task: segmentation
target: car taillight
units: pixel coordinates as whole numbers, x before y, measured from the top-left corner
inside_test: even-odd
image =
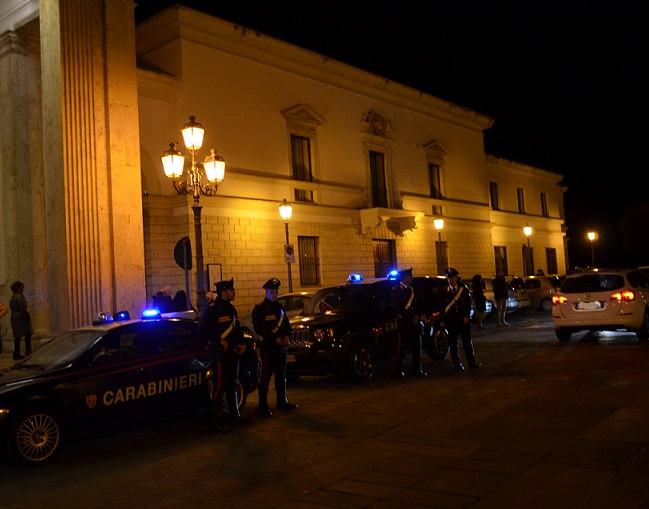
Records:
[[[568,298],[562,295],[554,295],[552,298],[552,303],[555,305],[563,304],[567,304],[568,302]]]
[[[625,290],[625,291],[613,293],[610,297],[611,300],[622,301],[634,301],[636,296],[634,292],[629,290]]]

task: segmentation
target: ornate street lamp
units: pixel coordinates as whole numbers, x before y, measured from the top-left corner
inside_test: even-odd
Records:
[[[210,153],[201,164],[196,162],[196,154],[202,147],[205,130],[201,124],[196,121],[194,116],[190,116],[189,122],[181,129],[185,145],[191,154],[191,167],[185,170],[185,157],[177,148],[175,143],[170,143],[170,149],[164,152],[161,158],[165,174],[172,182],[178,194],[193,194],[194,202],[192,208],[194,215],[195,238],[196,246],[197,307],[201,316],[208,303],[205,298],[205,280],[203,258],[201,216],[202,206],[200,202],[200,195],[212,196],[216,194],[219,184],[223,181],[226,162],[221,156],[217,154],[215,149],[211,149]],[[207,183],[203,184],[202,179],[204,173]],[[184,170],[187,178],[181,179]]]
[[[290,249],[289,238],[289,229],[288,222],[292,216],[292,207],[285,198],[279,207],[280,216],[285,222],[285,254],[288,270],[289,292],[293,292],[292,277],[292,273],[291,262],[289,258],[288,250]]]
[[[591,265],[594,269],[595,266],[594,257],[594,249],[593,244],[597,237],[597,233],[593,231],[588,231],[587,236],[590,242],[591,252]]]
[[[533,232],[533,228],[527,225],[523,229],[524,235],[526,236],[527,240],[526,264],[525,269],[526,275],[531,275],[533,272],[530,243],[530,238]]]

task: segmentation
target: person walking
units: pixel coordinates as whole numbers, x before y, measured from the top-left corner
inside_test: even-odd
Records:
[[[484,292],[482,276],[479,274],[475,274],[472,279],[472,293],[478,330],[479,329],[483,329],[484,325],[483,323],[486,313],[486,298]]]
[[[175,311],[173,298],[172,297],[172,288],[168,285],[164,285],[153,297],[153,305],[159,309],[161,313],[170,313]]]
[[[20,343],[22,338],[24,338],[25,346],[25,355],[31,355],[31,339],[33,332],[33,328],[27,302],[24,293],[25,285],[20,281],[15,281],[10,287],[13,294],[10,301],[11,321],[14,339],[14,345],[13,360],[19,360],[25,358],[20,353]]]
[[[496,278],[492,281],[495,301],[496,299],[497,325],[501,327],[509,326],[510,324],[506,322],[506,306],[508,295],[508,284],[505,279],[505,274],[503,269],[498,269]]]
[[[240,415],[236,391],[240,357],[250,345],[245,344],[243,332],[239,324],[237,310],[231,302],[236,298],[233,279],[216,283],[216,299],[207,307],[199,325],[199,334],[208,344],[212,358],[214,375],[212,391],[212,397],[217,417],[217,430],[223,431],[223,417],[222,398],[224,393],[226,398],[228,411],[227,420],[233,424],[242,424],[246,421]]]
[[[427,375],[422,366],[422,325],[414,289],[412,285],[412,267],[399,272],[399,283],[391,290],[391,298],[392,304],[397,313],[398,334],[396,377],[401,380],[406,379],[405,368],[406,349],[410,349],[412,356],[412,363],[413,375],[417,377],[426,377]]]
[[[281,304],[277,301],[281,282],[278,278],[271,278],[262,287],[266,293],[264,300],[253,308],[252,316],[253,326],[259,338],[262,371],[258,387],[259,405],[259,413],[263,416],[273,416],[268,404],[268,393],[271,375],[274,375],[274,383],[276,395],[276,408],[280,410],[288,410],[297,409],[299,405],[289,402],[286,391],[288,345],[291,332],[290,323]]]
[[[458,338],[461,337],[466,360],[470,368],[478,368],[482,365],[476,360],[471,335],[470,325],[471,297],[470,291],[459,278],[459,272],[450,266],[445,272],[448,284],[444,288],[442,293],[444,310],[440,325],[448,331],[451,359],[455,370],[464,371],[464,366],[461,361]]]

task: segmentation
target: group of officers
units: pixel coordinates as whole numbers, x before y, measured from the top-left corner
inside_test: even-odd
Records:
[[[217,429],[224,430],[226,420],[233,424],[241,424],[245,422],[240,413],[236,393],[240,361],[248,355],[256,355],[253,339],[245,337],[239,325],[238,313],[232,302],[235,298],[234,279],[216,283],[216,298],[210,302],[199,324],[199,333],[209,346],[214,368],[212,393]],[[268,402],[268,394],[271,376],[274,375],[274,384],[276,396],[276,410],[297,410],[298,405],[288,401],[286,390],[288,350],[291,327],[282,305],[277,301],[281,283],[279,279],[273,277],[263,285],[266,295],[262,302],[254,306],[252,314],[253,326],[259,338],[258,346],[261,354],[261,374],[258,386],[259,408],[260,415],[269,417],[273,415]],[[443,308],[438,329],[447,334],[452,362],[455,370],[461,371],[465,369],[460,356],[459,343],[460,337],[469,368],[478,368],[482,365],[476,360],[471,337],[470,321],[471,311],[471,293],[461,280],[457,269],[449,268],[445,271],[448,284],[442,290],[441,300]],[[412,285],[413,274],[411,268],[399,272],[399,281],[392,290],[391,299],[397,314],[398,328],[397,379],[406,379],[405,360],[407,351],[411,351],[413,376],[427,377],[422,365],[422,318],[418,300]],[[221,403],[224,394],[227,401],[227,416]]]
[[[214,377],[212,383],[212,398],[217,430],[224,431],[228,420],[229,424],[243,424],[245,421],[240,414],[236,392],[240,362],[247,356],[257,356],[252,338],[246,338],[240,326],[237,311],[232,302],[235,298],[234,280],[216,282],[216,298],[210,302],[199,324],[199,335],[208,343],[214,368]],[[252,315],[254,328],[259,338],[258,345],[261,356],[261,374],[258,386],[259,406],[259,414],[269,417],[273,415],[268,403],[268,394],[271,376],[274,375],[274,383],[276,395],[276,409],[281,410],[293,410],[298,408],[297,404],[289,402],[286,393],[286,373],[288,357],[288,346],[291,329],[289,321],[282,306],[277,300],[281,281],[273,277],[263,285],[266,295],[263,301],[254,307]],[[223,394],[227,402],[227,416],[222,406]]]
[[[482,365],[476,360],[471,335],[470,321],[472,304],[470,291],[464,283],[459,279],[459,272],[450,266],[445,272],[447,283],[441,290],[441,304],[442,308],[440,322],[437,328],[438,333],[446,333],[450,349],[451,360],[455,370],[464,372],[465,368],[460,356],[459,339],[461,338],[467,364],[472,369],[478,368]],[[412,268],[399,271],[399,282],[392,290],[391,298],[393,307],[397,310],[398,331],[397,367],[396,371],[397,379],[406,379],[405,362],[406,351],[410,349],[412,356],[412,365],[413,375],[419,377],[428,376],[422,366],[422,313],[417,296],[412,285]]]

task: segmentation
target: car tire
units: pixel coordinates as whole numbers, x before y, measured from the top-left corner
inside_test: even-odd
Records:
[[[450,351],[450,346],[448,340],[447,334],[445,331],[441,330],[436,333],[431,330],[431,335],[424,338],[423,345],[423,349],[431,360],[437,361],[445,359],[448,355]]]
[[[635,331],[637,337],[639,341],[645,341],[649,340],[649,310],[645,309],[643,322],[640,328]]]
[[[30,406],[18,411],[15,417],[11,419],[7,431],[7,449],[11,462],[22,466],[33,467],[45,465],[55,458],[59,452],[63,436],[63,421],[59,411],[43,406]]]
[[[552,310],[552,304],[551,299],[547,298],[546,298],[542,300],[540,304],[540,308],[542,311],[549,312]]]
[[[563,329],[555,329],[555,332],[557,337],[559,341],[565,342],[569,341],[569,340],[571,336],[571,332],[567,330]]]
[[[374,354],[371,348],[364,340],[353,344],[349,350],[345,370],[345,376],[351,381],[357,383],[369,381],[374,376],[375,365]]]

